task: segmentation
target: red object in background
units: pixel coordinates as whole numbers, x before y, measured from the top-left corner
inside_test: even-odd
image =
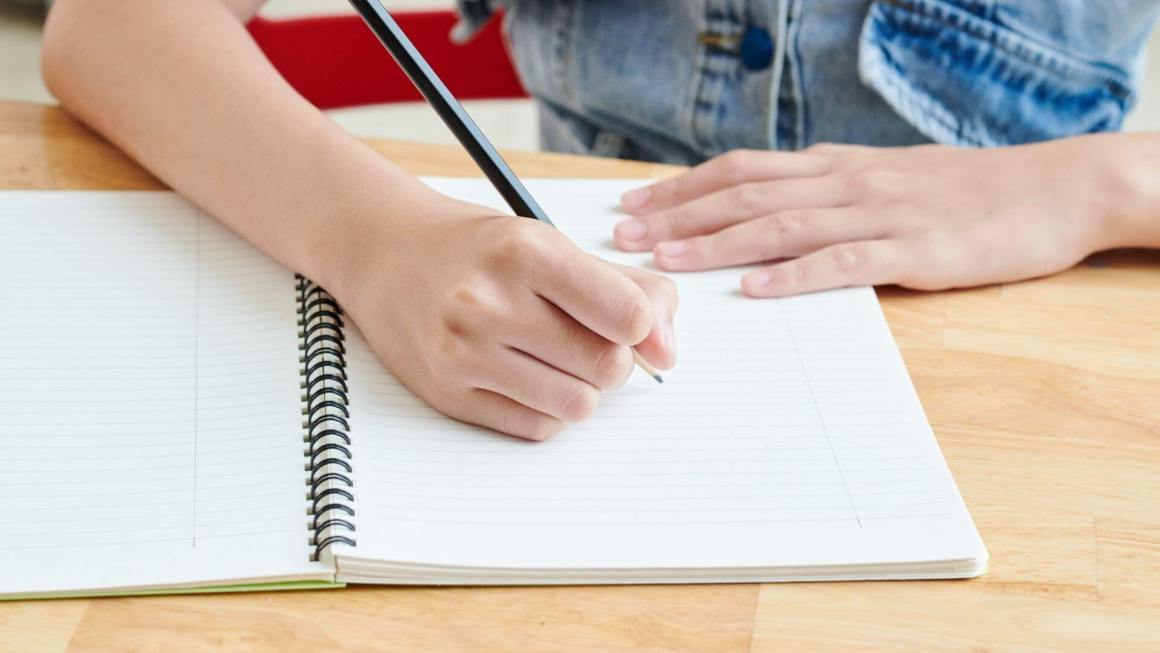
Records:
[[[248,29],[259,46],[277,69],[298,92],[320,109],[372,104],[422,101],[422,97],[360,17],[343,15],[274,20],[258,17],[249,23]],[[456,97],[460,99],[499,99],[528,97],[515,72],[503,38],[500,19],[493,20],[467,44],[459,45],[450,41],[450,33],[458,18],[453,11],[429,11],[425,12],[400,12],[392,15]]]

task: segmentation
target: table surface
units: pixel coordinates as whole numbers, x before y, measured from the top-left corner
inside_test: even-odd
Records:
[[[1160,651],[1160,252],[1128,251],[1098,255],[1065,274],[1030,282],[935,294],[881,288],[881,302],[939,442],[991,555],[990,572],[976,580],[749,585],[450,589],[361,587],[325,591],[0,603],[0,651],[541,651],[778,651],[845,650]],[[0,189],[159,189],[162,185],[106,142],[56,108],[0,102]],[[508,159],[522,176],[653,177],[672,173],[661,165],[512,152]],[[455,148],[373,141],[371,145],[418,175],[476,175],[472,162]]]

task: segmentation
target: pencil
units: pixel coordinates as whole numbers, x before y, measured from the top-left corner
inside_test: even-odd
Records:
[[[517,216],[535,219],[554,227],[553,223],[523,184],[420,53],[379,0],[350,0],[352,5],[423,96],[464,147],[485,175]],[[634,359],[637,365],[659,383],[664,383],[661,375],[634,349]]]

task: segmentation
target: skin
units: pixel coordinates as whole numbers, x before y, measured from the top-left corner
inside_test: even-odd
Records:
[[[387,367],[430,404],[456,418],[539,440],[592,413],[603,391],[614,388],[631,373],[630,344],[662,370],[676,362],[672,322],[677,303],[673,285],[661,277],[600,262],[584,254],[543,224],[493,215],[490,210],[440,196],[345,133],[298,96],[270,66],[242,27],[263,3],[258,0],[56,0],[47,25],[43,65],[46,82],[63,104],[179,191],[280,261],[323,284],[345,305]],[[841,286],[890,283],[930,290],[1009,281],[1059,272],[1095,251],[1122,246],[1160,247],[1160,191],[1151,183],[1160,160],[1160,135],[1101,135],[988,151],[932,146],[893,149],[824,145],[798,153],[735,151],[624,198],[623,209],[634,217],[616,228],[616,243],[627,251],[652,251],[661,269],[683,271],[774,261],[742,277],[742,290],[753,297],[775,297]]]
[[[676,177],[625,195],[621,207],[634,216],[616,226],[615,241],[624,251],[652,251],[661,270],[686,271],[773,262],[741,276],[742,292],[753,297],[777,297],[844,286],[894,284],[927,291],[1005,282],[1058,273],[1095,252],[1118,247],[1160,247],[1160,190],[1154,182],[1160,166],[1160,135],[1103,134],[1025,146],[991,149],[964,149],[942,146],[892,148],[822,145],[797,153],[737,151],[723,155]]]
[[[441,196],[343,131],[293,91],[267,61],[242,26],[262,4],[259,0],[56,0],[47,22],[42,64],[45,81],[62,104],[178,191],[281,262],[322,284],[343,304],[380,358],[395,375],[431,405],[453,417],[538,441],[591,414],[603,393],[623,383],[632,371],[631,345],[654,365],[665,370],[676,362],[672,323],[677,301],[673,284],[662,276],[608,264],[580,251],[559,233],[535,221],[495,215],[494,211]]]

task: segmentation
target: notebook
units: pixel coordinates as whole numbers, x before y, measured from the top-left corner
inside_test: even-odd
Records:
[[[295,275],[174,194],[158,192],[0,192],[0,367],[0,447],[0,596],[15,597],[319,587],[355,583],[467,585],[714,582],[973,577],[984,572],[987,554],[937,445],[871,288],[855,288],[779,300],[747,300],[737,292],[738,269],[676,276],[682,305],[676,322],[681,361],[660,386],[639,371],[623,389],[607,394],[595,416],[544,443],[524,442],[451,420],[429,408],[381,366],[350,319],[324,290]],[[579,246],[618,262],[648,266],[647,255],[619,253],[609,245],[616,197],[639,181],[532,180],[528,187]],[[482,179],[428,179],[441,192],[501,209],[503,203]]]

